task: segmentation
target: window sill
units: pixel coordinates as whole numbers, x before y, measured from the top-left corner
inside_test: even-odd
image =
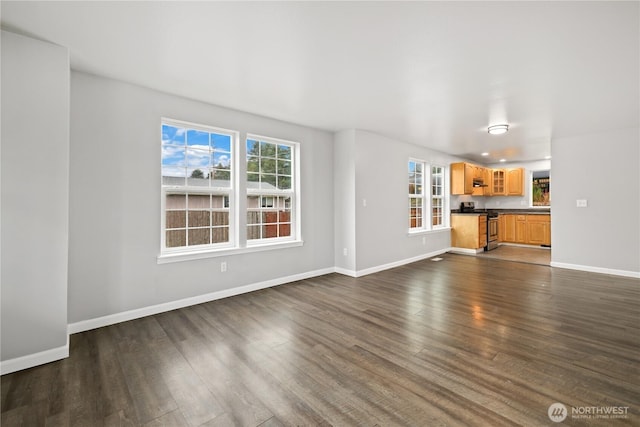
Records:
[[[450,231],[452,227],[444,227],[440,228],[431,230],[413,230],[408,232],[407,235],[409,237],[420,236],[432,234],[441,232]]]
[[[304,242],[301,240],[290,241],[270,243],[254,244],[246,247],[238,248],[229,248],[209,250],[162,254],[158,255],[157,260],[157,264],[164,264],[202,259],[219,257],[236,255],[256,252],[297,247],[303,246]]]

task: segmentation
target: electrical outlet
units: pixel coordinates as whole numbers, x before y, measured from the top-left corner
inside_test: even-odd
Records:
[[[588,203],[586,199],[579,199],[577,200],[576,201],[576,207],[587,207],[588,205]]]
[[[367,205],[367,200],[365,199],[363,199],[362,204],[363,202],[363,207],[366,207]]]
[[[227,270],[227,264],[224,260],[222,263],[221,261],[220,267],[220,271],[222,272],[226,272]]]
[[[425,245],[426,245],[426,237],[423,236],[422,239],[422,244]]]
[[[348,252],[347,248],[343,248],[343,254],[344,256],[348,256]]]

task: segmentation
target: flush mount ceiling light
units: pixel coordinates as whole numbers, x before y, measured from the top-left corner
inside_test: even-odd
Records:
[[[493,125],[488,127],[488,133],[493,135],[497,135],[506,133],[508,130],[508,125],[506,124],[496,124],[498,125]]]

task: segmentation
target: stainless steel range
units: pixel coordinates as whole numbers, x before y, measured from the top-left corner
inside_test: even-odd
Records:
[[[485,251],[489,251],[498,247],[498,234],[499,230],[498,213],[494,212],[488,212],[487,228],[487,246],[485,247]]]

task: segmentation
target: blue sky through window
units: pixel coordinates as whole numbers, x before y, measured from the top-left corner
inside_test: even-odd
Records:
[[[193,129],[189,129],[163,124],[162,129],[162,175],[170,177],[189,177],[195,169],[200,169],[206,178],[213,168],[224,169],[230,168],[231,160],[231,136]]]

